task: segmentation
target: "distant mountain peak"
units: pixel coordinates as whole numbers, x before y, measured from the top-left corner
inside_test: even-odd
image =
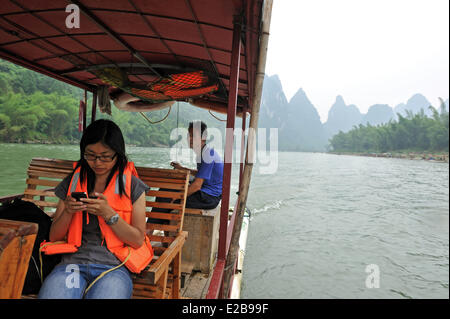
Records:
[[[336,97],[335,104],[341,104],[345,105],[345,102],[342,96],[341,95],[337,95]]]
[[[347,132],[355,125],[359,124],[362,120],[362,116],[358,108],[354,105],[346,105],[344,99],[341,95],[337,95],[334,103],[331,107],[328,113],[328,117],[327,121],[324,125],[328,138],[341,131]]]
[[[430,103],[425,96],[419,93],[415,94],[407,101],[407,106],[413,105],[414,106],[419,105],[424,106],[426,105],[428,106],[432,105]]]
[[[327,121],[322,124],[317,110],[303,88],[298,89],[289,102],[283,92],[279,75],[265,76],[260,116],[260,127],[275,127],[279,129],[280,150],[309,151],[324,150],[328,139],[340,131],[347,132],[359,124],[367,125],[367,123],[374,126],[384,124],[396,119],[396,113],[403,113],[407,110],[415,113],[424,108],[425,114],[430,112],[428,108],[430,104],[423,94],[413,94],[407,102],[396,105],[394,109],[387,104],[375,104],[370,107],[366,114],[362,114],[358,107],[353,104],[346,105],[343,95],[337,95],[328,113]],[[445,102],[448,110],[448,97]]]
[[[314,108],[314,107],[311,102],[307,96],[305,92],[302,88],[300,88],[291,99],[288,104],[292,106],[295,105],[302,107],[306,107],[306,106]]]
[[[294,99],[296,97],[306,97],[306,93],[305,92],[301,87],[295,94],[293,98]]]
[[[275,74],[269,77],[271,80],[276,81],[281,83],[281,81],[278,75],[279,74]]]
[[[395,113],[398,113],[402,115],[402,116],[406,116],[407,113],[406,110],[410,111],[414,114],[418,113],[422,108],[427,116],[428,115],[429,116],[433,113],[428,109],[431,104],[423,94],[417,93],[418,94],[414,94],[410,99],[409,98],[406,104],[402,103],[398,105],[394,108]]]
[[[395,119],[395,116],[393,110],[389,105],[385,104],[377,104],[370,106],[370,107],[368,111],[364,116],[362,122],[363,126],[369,123],[374,126],[384,124],[389,122],[390,120]]]
[[[265,82],[268,81],[270,82],[273,89],[280,90],[282,93],[283,91],[283,89],[281,81],[278,75],[276,74],[273,75],[265,78]]]

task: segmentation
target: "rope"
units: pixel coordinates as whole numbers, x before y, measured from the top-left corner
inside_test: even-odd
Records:
[[[131,251],[130,247],[128,247],[128,251],[129,251],[128,255],[123,262],[119,265],[115,267],[110,269],[103,272],[87,287],[84,292],[84,295],[86,295],[90,288],[100,279],[110,272],[111,272],[123,266],[127,262],[130,257],[131,253]]]
[[[211,115],[216,119],[219,121],[224,122],[228,121],[226,119],[224,120],[217,117],[212,113],[210,109],[208,110]]]
[[[67,242],[63,241],[57,241],[55,242],[50,242],[43,245],[39,248],[39,253],[40,269],[41,285],[43,282],[43,266],[42,253],[42,249],[47,246],[50,246],[58,244],[64,244]]]
[[[164,121],[169,115],[171,111],[171,107],[173,106],[170,106],[168,112],[164,118],[158,121],[154,122],[151,121],[143,112],[139,112],[149,123],[153,124],[157,124]]]

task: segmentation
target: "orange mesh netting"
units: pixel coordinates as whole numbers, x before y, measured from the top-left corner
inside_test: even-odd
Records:
[[[129,81],[124,71],[116,68],[104,68],[95,72],[103,81],[109,84],[120,88],[125,91],[142,99],[147,101],[158,102],[198,96],[213,92],[218,90],[218,84],[213,82],[209,76],[203,71],[196,71],[169,75],[158,79],[144,86],[135,84]]]

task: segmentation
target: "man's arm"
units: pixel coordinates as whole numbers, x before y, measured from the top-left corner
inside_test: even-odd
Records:
[[[201,190],[202,185],[204,181],[204,179],[202,178],[196,178],[189,186],[187,192],[187,196],[189,196],[200,190]]]
[[[214,163],[208,163],[202,162],[197,173],[196,171],[196,177],[192,183],[190,184],[187,193],[188,197],[189,196],[194,193],[201,190],[202,187],[205,180],[209,180],[211,176]]]
[[[184,170],[188,170],[189,171],[191,175],[197,175],[198,171],[196,170],[190,169],[182,166],[177,162],[171,162],[170,165],[176,169]]]

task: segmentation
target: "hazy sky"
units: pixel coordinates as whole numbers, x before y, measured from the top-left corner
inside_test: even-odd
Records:
[[[449,0],[274,0],[266,71],[268,75],[278,74],[288,101],[292,98],[299,88],[303,89],[318,111],[322,121],[326,121],[329,110],[338,95],[342,95],[347,105],[354,104],[365,114],[372,104],[388,104],[392,107],[405,102],[415,93],[421,93],[436,107],[439,103],[438,97],[449,98]]]

